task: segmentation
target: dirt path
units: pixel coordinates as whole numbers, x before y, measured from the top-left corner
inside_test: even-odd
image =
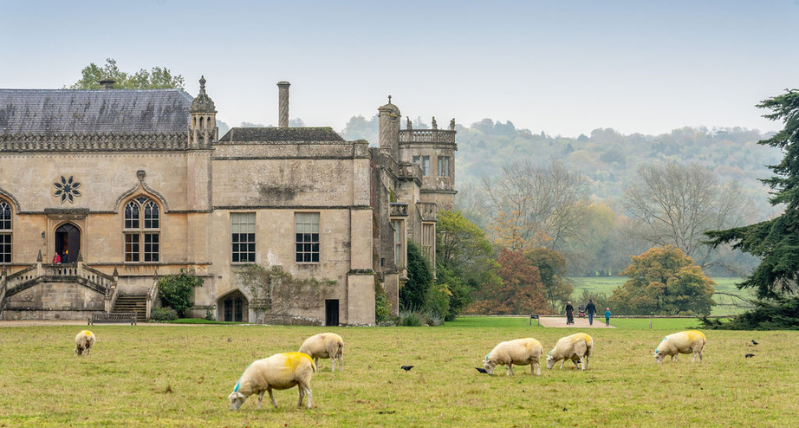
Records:
[[[579,328],[583,329],[588,328],[615,328],[612,324],[613,320],[611,318],[611,325],[606,327],[604,318],[600,318],[594,317],[593,325],[589,325],[589,321],[587,317],[583,318],[577,317],[574,318],[574,324],[566,325],[566,317],[545,317],[541,316],[539,320],[540,324],[545,327],[564,328]]]

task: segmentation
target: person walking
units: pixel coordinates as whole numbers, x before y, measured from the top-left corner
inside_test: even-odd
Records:
[[[589,321],[589,325],[593,325],[593,317],[597,310],[595,305],[592,300],[593,299],[589,299],[589,303],[586,306],[586,311],[588,315]]]
[[[606,308],[606,310],[604,314],[606,319],[606,326],[609,326],[609,321],[611,316],[611,312],[609,308]]]
[[[574,309],[570,301],[568,301],[565,310],[567,317],[567,325],[570,324],[574,324],[573,313]]]

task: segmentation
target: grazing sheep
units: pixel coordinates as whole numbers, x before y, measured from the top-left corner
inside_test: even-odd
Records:
[[[703,349],[706,343],[706,338],[704,334],[699,331],[692,330],[690,331],[683,331],[666,336],[656,349],[654,355],[657,363],[661,363],[666,356],[672,356],[672,361],[677,362],[678,354],[689,354],[693,353],[693,357],[692,362],[694,362],[698,354],[701,362],[703,355]]]
[[[338,334],[332,333],[320,333],[305,340],[298,352],[307,354],[314,359],[314,363],[318,365],[318,358],[330,358],[332,363],[332,371],[335,371],[336,363],[337,358],[340,366],[340,371],[343,371],[343,351],[344,343],[342,338]]]
[[[75,343],[76,347],[75,350],[76,356],[80,356],[84,354],[84,352],[87,356],[90,352],[90,350],[96,341],[96,337],[91,331],[87,330],[82,330],[75,338]]]
[[[571,360],[578,369],[585,370],[588,368],[589,357],[592,357],[593,345],[593,341],[591,337],[584,333],[579,333],[561,338],[547,356],[547,368],[550,369],[559,361],[561,361],[561,370],[566,360]]]
[[[258,409],[260,409],[264,392],[267,391],[274,407],[277,407],[271,389],[282,390],[298,386],[299,392],[298,406],[301,406],[304,395],[308,395],[307,407],[312,408],[312,395],[310,385],[312,374],[316,372],[316,367],[312,360],[307,354],[295,352],[274,355],[268,358],[254,361],[245,371],[235,386],[233,391],[229,396],[231,410],[238,410],[250,395],[258,393]]]
[[[487,371],[489,375],[493,375],[494,368],[498,365],[503,365],[507,366],[506,376],[513,375],[512,365],[531,365],[531,373],[540,376],[541,373],[539,359],[543,351],[542,345],[536,339],[530,338],[525,338],[500,343],[484,358],[484,367]]]

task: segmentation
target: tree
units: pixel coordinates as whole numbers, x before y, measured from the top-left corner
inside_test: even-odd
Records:
[[[566,260],[561,254],[556,251],[543,248],[537,248],[525,254],[530,263],[538,268],[545,295],[550,308],[554,310],[570,299],[573,291],[572,285],[565,280],[566,270]]]
[[[178,275],[168,275],[161,278],[158,283],[158,295],[163,306],[170,307],[175,310],[180,317],[184,317],[187,310],[193,306],[191,299],[194,287],[199,287],[203,285],[203,279],[194,275],[193,271],[185,272],[182,268]]]
[[[498,267],[498,274],[502,281],[485,287],[480,291],[477,301],[470,308],[470,312],[484,314],[523,314],[546,313],[547,307],[543,287],[541,283],[538,268],[532,265],[521,250],[511,251],[503,248],[497,259]]]
[[[439,285],[446,285],[449,293],[449,307],[444,319],[450,321],[455,319],[462,309],[469,305],[472,301],[472,292],[480,288],[481,284],[493,282],[492,261],[492,248],[483,231],[467,219],[458,211],[441,211],[438,216],[437,233],[437,280]]]
[[[407,266],[408,278],[407,283],[400,289],[399,294],[400,306],[402,310],[419,311],[425,309],[428,296],[428,292],[433,284],[433,276],[428,259],[423,254],[418,245],[414,242],[409,240],[407,246],[408,268]]]
[[[705,244],[703,233],[709,230],[716,230],[723,227],[733,227],[744,223],[749,212],[749,202],[743,195],[737,182],[719,183],[713,171],[695,164],[682,166],[673,163],[643,166],[638,169],[638,182],[626,188],[624,205],[634,220],[634,236],[656,246],[672,245],[684,251],[688,256],[693,257],[702,268],[707,265],[713,255],[713,248]]]
[[[554,161],[546,167],[535,167],[528,161],[503,165],[500,179],[493,181],[484,178],[483,185],[495,212],[493,228],[496,244],[512,249],[529,249],[542,246],[555,250],[563,248],[567,240],[579,235],[585,222],[586,210],[588,203],[588,181],[579,173],[570,171],[562,162]]]
[[[699,266],[694,265],[694,261],[681,250],[672,246],[652,248],[639,256],[633,256],[631,265],[620,273],[631,278],[615,290],[609,302],[615,313],[647,315],[651,314],[668,315],[710,315],[711,307],[715,304],[712,299],[714,282],[704,274]]]
[[[773,299],[787,296],[796,292],[799,272],[799,90],[792,89],[783,94],[763,101],[756,107],[769,109],[773,112],[763,116],[773,120],[782,120],[785,125],[783,129],[770,138],[757,142],[782,150],[784,157],[780,163],[768,167],[775,173],[773,177],[761,180],[773,190],[770,202],[773,206],[785,204],[785,211],[776,218],[742,227],[735,227],[723,230],[719,228],[706,233],[712,246],[731,243],[734,248],[753,255],[761,259],[760,265],[738,286],[742,288],[755,288],[760,299]],[[799,317],[794,316],[795,323],[799,323]]]
[[[81,79],[71,86],[70,89],[101,89],[100,80],[111,79],[115,80],[114,89],[184,89],[184,78],[180,75],[174,75],[168,68],[154,67],[149,71],[142,69],[133,74],[129,74],[118,69],[116,60],[109,58],[103,68],[93,63],[81,70]]]

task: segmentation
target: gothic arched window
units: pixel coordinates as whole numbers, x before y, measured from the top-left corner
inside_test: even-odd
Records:
[[[0,199],[0,264],[6,264],[11,263],[12,233],[12,222],[11,213],[12,215],[11,206],[5,201]]]
[[[141,195],[129,201],[125,206],[123,232],[125,236],[125,262],[160,262],[160,207],[152,200]]]

